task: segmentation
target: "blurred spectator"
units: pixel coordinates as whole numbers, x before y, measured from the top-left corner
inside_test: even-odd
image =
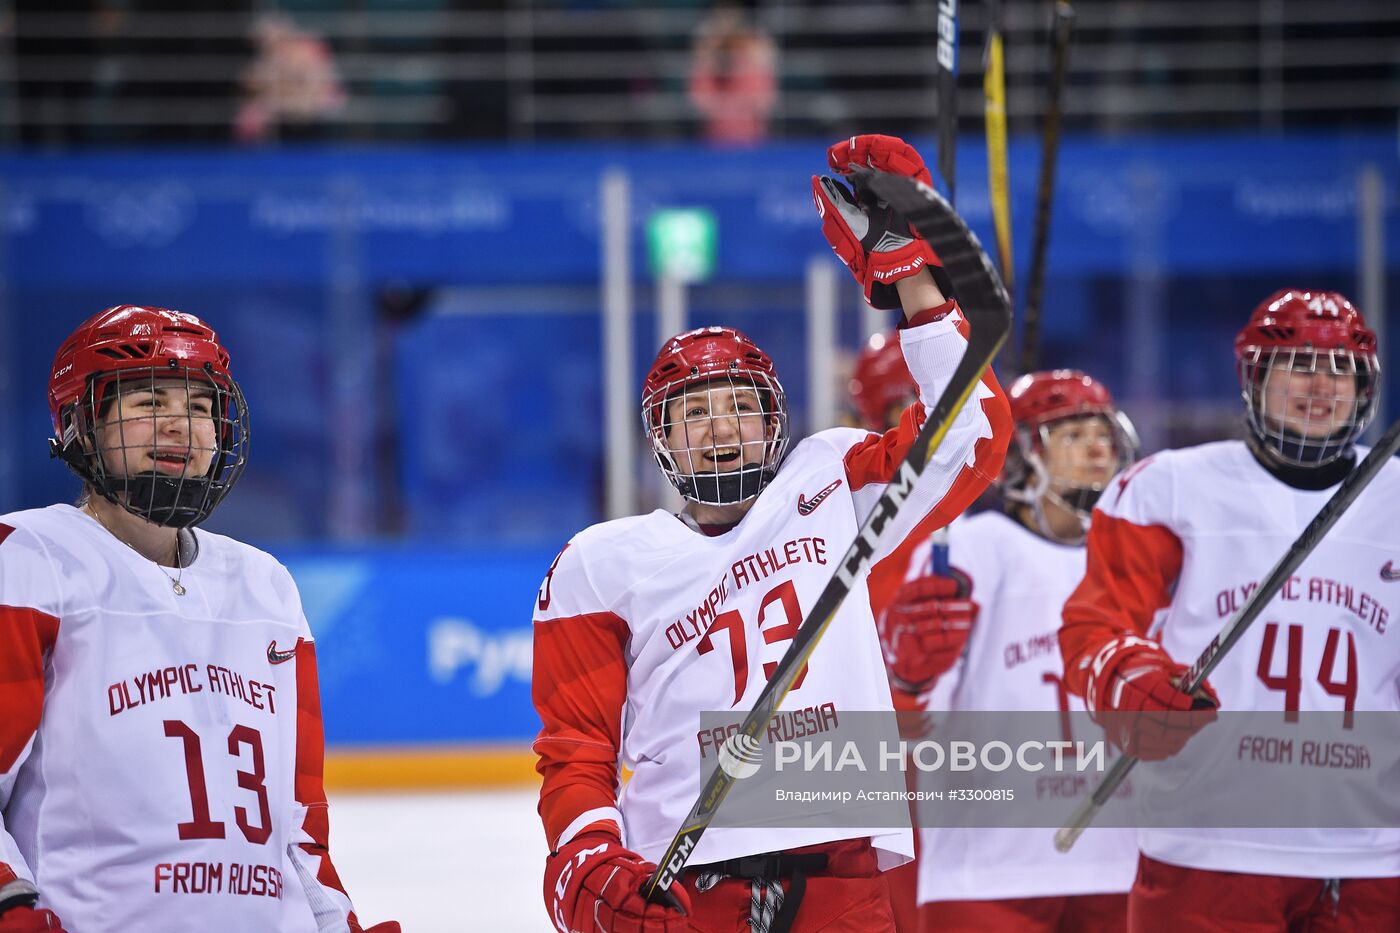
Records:
[[[234,136],[240,142],[257,143],[280,138],[314,138],[323,134],[330,121],[346,104],[346,95],[328,46],[323,39],[299,28],[287,16],[270,14],[257,19],[253,28],[255,58],[243,75],[243,101],[235,117]]]
[[[710,141],[731,144],[754,144],[762,141],[768,136],[768,119],[777,101],[776,46],[766,34],[750,23],[742,10],[727,3],[722,3],[697,27],[689,81],[689,97],[704,118],[703,136]]]

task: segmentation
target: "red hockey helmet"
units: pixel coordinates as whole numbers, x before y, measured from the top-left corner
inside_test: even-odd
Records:
[[[1360,311],[1341,293],[1292,288],[1277,291],[1256,307],[1234,344],[1249,430],[1262,451],[1285,465],[1320,466],[1347,455],[1374,415],[1380,367],[1375,334],[1367,327]]]
[[[1008,395],[1013,419],[1018,426],[1037,428],[1063,418],[1084,415],[1113,415],[1118,411],[1110,393],[1104,385],[1081,371],[1073,370],[1055,370],[1030,373],[1019,377],[1011,386]]]
[[[662,472],[686,499],[707,504],[728,504],[754,499],[775,474],[789,441],[786,395],[777,378],[771,358],[743,333],[731,327],[703,327],[675,336],[665,343],[645,378],[641,402],[643,426]],[[736,469],[724,470],[720,465],[734,455],[732,451],[719,451],[712,431],[710,443],[702,449],[668,444],[668,436],[674,426],[667,414],[667,401],[701,384],[709,387],[728,386],[733,393],[731,411],[741,414],[740,394],[754,393],[762,410],[751,414],[764,418],[764,438],[761,449],[751,454],[739,447]],[[713,461],[713,469],[696,468],[696,462]],[[710,420],[708,413],[698,420]],[[690,466],[683,469],[681,458]]]
[[[229,369],[229,357],[213,330],[193,315],[162,308],[125,305],[110,308],[83,322],[58,349],[51,372],[48,393],[55,438],[50,441],[51,452],[105,498],[154,523],[172,527],[187,527],[205,519],[238,479],[247,461],[249,421],[245,400]],[[107,466],[97,434],[115,399],[129,392],[179,389],[182,382],[185,390],[212,394],[211,413],[215,428],[209,469],[199,476],[174,475],[154,470],[132,474]],[[194,439],[193,421],[199,417],[187,407],[184,417],[192,421],[188,437]],[[186,456],[193,458],[206,452],[192,447]],[[125,430],[118,433],[126,459]]]
[[[892,407],[905,407],[918,398],[918,386],[908,368],[899,343],[898,330],[889,334],[873,334],[856,359],[849,385],[849,392],[865,429],[882,433],[889,428],[889,414]]]
[[[1052,534],[1043,513],[1043,500],[1048,498],[1079,516],[1082,528],[1087,531],[1090,513],[1112,474],[1130,464],[1138,453],[1138,439],[1134,427],[1116,405],[1106,386],[1079,370],[1055,370],[1024,374],[1011,385],[1008,396],[1016,429],[1001,481],[1006,499],[1030,506],[1044,534],[1070,544],[1082,540],[1082,536],[1071,540]],[[1055,475],[1044,459],[1051,428],[1061,421],[1089,417],[1102,419],[1112,438],[1114,459],[1111,470],[1100,479],[1086,480],[1083,475]]]

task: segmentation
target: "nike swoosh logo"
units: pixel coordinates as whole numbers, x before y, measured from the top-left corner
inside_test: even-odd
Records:
[[[277,650],[275,639],[269,643],[267,650],[267,658],[271,664],[278,664],[283,663],[295,657],[297,651],[303,643],[304,639],[299,637],[291,649],[285,650]]]
[[[1388,560],[1380,570],[1380,577],[1383,581],[1392,582],[1400,581],[1400,571],[1396,571],[1393,566],[1393,562]]]
[[[837,479],[816,494],[812,499],[808,500],[800,492],[797,503],[797,509],[800,515],[809,515],[842,484],[842,479]]]

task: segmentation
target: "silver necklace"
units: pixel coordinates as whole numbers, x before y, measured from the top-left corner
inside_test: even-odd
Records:
[[[183,574],[184,564],[180,554],[179,534],[177,530],[177,575],[173,577],[166,570],[164,566],[158,563],[154,564],[171,583],[173,591],[177,596],[185,596],[187,591],[180,581]]]
[[[156,561],[151,561],[170,583],[176,596],[185,596],[188,590],[182,585],[181,581],[185,564],[181,535],[181,530],[177,530],[176,549],[176,558],[177,572],[176,576],[171,576],[162,564]],[[115,538],[130,547],[131,545],[121,539],[103,520],[94,508],[89,503],[84,509],[106,530]]]

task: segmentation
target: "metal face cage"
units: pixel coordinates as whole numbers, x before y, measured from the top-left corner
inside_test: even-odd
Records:
[[[62,436],[51,443],[51,452],[106,499],[155,524],[181,529],[203,522],[235,484],[247,463],[251,426],[246,401],[237,383],[208,364],[194,369],[171,358],[169,365],[117,370],[91,375],[79,400],[61,413]]]

